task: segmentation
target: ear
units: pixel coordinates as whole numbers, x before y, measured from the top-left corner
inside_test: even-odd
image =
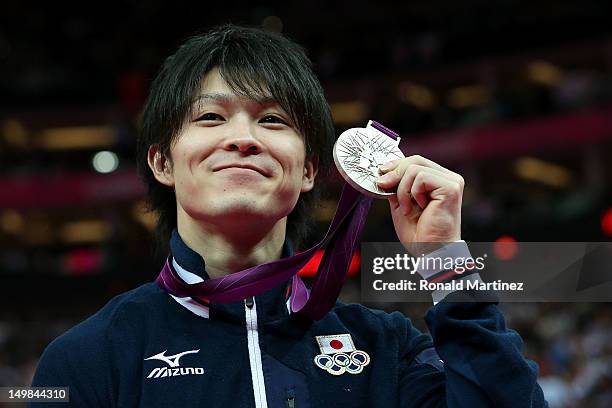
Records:
[[[171,164],[170,160],[165,157],[157,143],[149,147],[148,154],[148,164],[156,180],[169,187],[174,187],[174,181]]]
[[[310,191],[314,186],[315,179],[318,172],[318,167],[319,159],[316,155],[311,158],[305,160],[301,191],[302,193]]]

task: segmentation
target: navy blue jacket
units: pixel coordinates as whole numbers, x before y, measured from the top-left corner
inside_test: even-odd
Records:
[[[84,407],[310,407],[497,407],[547,407],[537,380],[537,365],[522,356],[522,341],[517,333],[506,328],[503,317],[496,305],[490,302],[452,302],[460,297],[476,299],[483,292],[455,291],[429,310],[425,318],[432,336],[421,333],[399,312],[388,313],[359,305],[338,303],[322,320],[313,322],[289,313],[286,303],[287,283],[244,302],[205,305],[173,297],[151,282],[113,299],[96,314],[53,341],[44,352],[33,381],[33,386],[69,386],[71,406]],[[354,349],[366,352],[370,362],[365,366],[364,354],[351,359],[349,351],[334,361],[334,354],[323,355],[315,336],[333,336],[350,334]],[[172,242],[172,253],[177,264],[189,271],[203,270],[203,261],[196,253],[185,246],[175,232]],[[329,373],[342,366],[353,369],[336,376]]]

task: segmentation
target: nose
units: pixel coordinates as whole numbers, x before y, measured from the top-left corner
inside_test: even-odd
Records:
[[[238,151],[242,153],[257,154],[261,152],[261,144],[254,138],[250,136],[245,136],[241,137],[235,137],[226,143],[226,149],[230,151]]]
[[[240,125],[233,128],[231,134],[225,141],[225,149],[229,151],[236,151],[247,154],[259,154],[262,150],[262,144],[258,139],[254,137],[249,125]]]

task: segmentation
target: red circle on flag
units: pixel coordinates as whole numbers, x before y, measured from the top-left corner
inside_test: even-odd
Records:
[[[330,346],[334,349],[341,349],[343,346],[342,342],[338,340],[334,339],[335,340],[330,341]]]

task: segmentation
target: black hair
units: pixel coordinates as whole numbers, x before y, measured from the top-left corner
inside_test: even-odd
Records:
[[[137,164],[147,190],[148,208],[158,214],[156,229],[159,248],[166,254],[171,233],[176,226],[177,208],[174,190],[156,180],[147,164],[148,148],[156,143],[168,161],[171,146],[181,132],[187,118],[191,116],[192,105],[205,75],[213,69],[218,68],[221,76],[235,94],[253,99],[271,97],[290,115],[306,146],[306,157],[319,160],[319,177],[330,170],[332,145],[335,138],[330,110],[321,86],[312,69],[312,65],[303,48],[283,35],[254,28],[231,25],[223,25],[204,34],[191,37],[172,55],[166,59],[152,85],[144,107],[140,131],[137,143]],[[320,196],[320,183],[315,183],[314,189],[306,193],[301,193],[297,203],[287,220],[287,237],[297,246],[302,245],[313,223],[313,213]]]

